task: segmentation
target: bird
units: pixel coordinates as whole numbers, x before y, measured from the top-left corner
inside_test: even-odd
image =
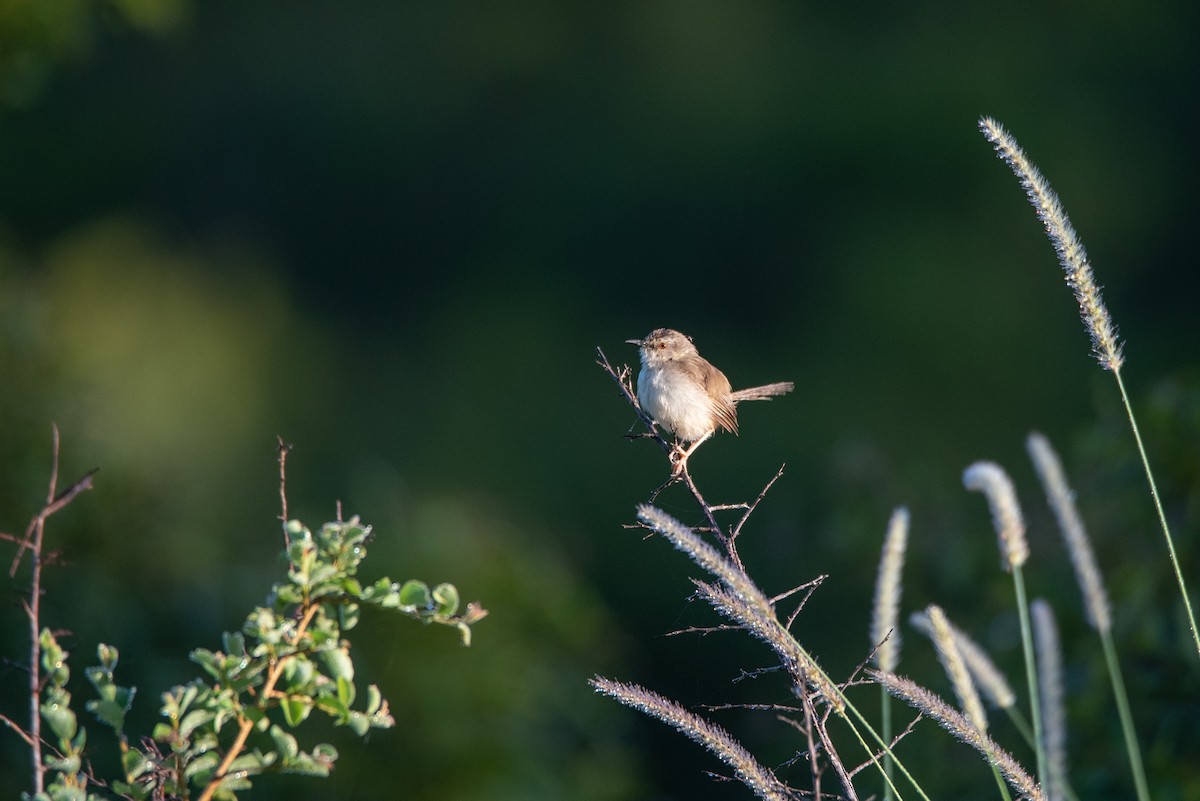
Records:
[[[794,382],[780,382],[734,391],[726,375],[701,356],[690,337],[672,329],[659,328],[642,339],[630,339],[625,342],[639,346],[641,366],[637,381],[637,399],[642,408],[655,422],[671,432],[677,441],[671,456],[676,476],[682,473],[691,454],[720,428],[738,434],[736,407],[739,402],[749,400],[764,400],[783,395],[794,389]]]

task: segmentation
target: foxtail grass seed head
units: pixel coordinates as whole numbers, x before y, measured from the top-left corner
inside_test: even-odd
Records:
[[[893,696],[899,698],[935,721],[962,742],[976,749],[993,765],[999,770],[1011,787],[1019,793],[1020,797],[1032,801],[1044,801],[1043,790],[1012,756],[970,723],[965,716],[957,711],[935,694],[907,678],[883,671],[871,671],[870,675],[883,686]]]
[[[899,659],[901,636],[898,625],[899,605],[902,587],[901,576],[909,529],[909,514],[907,509],[899,508],[894,511],[889,523],[879,567],[875,591],[874,610],[871,629],[871,640],[876,649],[874,656],[875,663],[881,670],[894,671]]]
[[[1009,571],[1024,564],[1029,555],[1025,525],[1012,481],[1001,467],[992,462],[982,461],[973,464],[964,471],[963,478],[964,485],[968,490],[979,491],[985,495],[992,514],[994,527],[998,536],[1005,570]]]
[[[638,506],[638,518],[645,525],[668,540],[673,546],[687,555],[698,565],[717,578],[724,589],[697,582],[701,594],[720,613],[733,620],[774,649],[801,692],[806,685],[812,687],[840,714],[844,708],[844,699],[841,693],[806,651],[780,622],[770,601],[746,573],[731,563],[688,527],[664,512],[650,505],[643,504]]]
[[[648,504],[640,504],[638,508],[638,517],[640,521],[665,538],[677,549],[685,553],[699,566],[717,578],[752,606],[757,617],[774,618],[774,611],[769,600],[745,572],[734,565],[690,528],[664,512]]]
[[[1015,692],[1004,675],[985,650],[967,634],[951,622],[949,625],[959,651],[976,686],[992,706],[1002,709],[1008,709],[1014,706],[1017,700]],[[933,639],[933,627],[926,612],[914,612],[910,618],[910,623],[920,631]]]
[[[984,734],[988,731],[987,718],[978,694],[969,674],[948,621],[942,609],[936,605],[931,605],[925,610],[932,629],[934,642],[939,660],[951,682],[959,701],[960,707],[972,725]]]
[[[1098,631],[1105,632],[1111,630],[1111,611],[1105,587],[1083,522],[1076,505],[1074,493],[1069,486],[1058,455],[1044,435],[1034,432],[1027,437],[1027,449],[1044,489],[1049,504],[1056,518],[1067,547],[1084,599],[1088,622]]]
[[[1123,363],[1122,344],[1107,309],[1104,305],[1083,245],[1071,224],[1056,193],[1009,132],[992,118],[982,117],[979,123],[979,129],[1017,176],[1051,241],[1066,276],[1066,281],[1075,294],[1082,319],[1090,337],[1094,354],[1103,368],[1117,372]]]
[[[1064,801],[1066,797],[1067,779],[1066,725],[1060,641],[1052,609],[1046,601],[1039,599],[1030,604],[1033,626],[1038,669],[1038,688],[1046,752],[1046,774],[1043,778],[1048,801]]]
[[[676,703],[638,685],[623,683],[597,676],[590,682],[597,691],[669,725],[709,751],[734,770],[738,778],[760,798],[770,801],[785,801],[794,797],[788,788],[769,769],[762,765],[736,740],[722,728],[684,709]]]

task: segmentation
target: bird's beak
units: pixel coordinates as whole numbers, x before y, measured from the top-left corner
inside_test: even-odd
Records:
[[[627,343],[636,345],[640,347],[643,343],[643,340],[637,339],[630,339],[625,341]]]

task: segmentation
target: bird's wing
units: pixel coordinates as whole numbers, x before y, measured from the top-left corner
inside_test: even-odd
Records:
[[[736,435],[738,431],[735,403],[731,394],[731,384],[723,373],[715,368],[710,368],[703,377],[706,388],[712,401],[713,415],[718,426]]]

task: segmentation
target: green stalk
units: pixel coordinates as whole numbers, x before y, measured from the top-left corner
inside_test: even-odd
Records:
[[[1127,751],[1139,801],[1149,801],[1150,795],[1124,683],[1110,629],[1104,629],[1100,631],[1103,649],[1117,705]]]
[[[1200,654],[1200,636],[1186,584],[1177,558],[1173,540],[1140,433],[1119,369],[1114,368],[1112,372],[1116,380],[1148,482],[1151,494],[1167,546],[1170,560],[1176,577],[1187,615],[1191,633],[1198,654]]]
[[[1030,696],[1031,715],[1033,720],[1035,745],[1037,758],[1037,776],[1039,781],[1044,781],[1045,773],[1045,748],[1037,681],[1037,676],[1028,607],[1022,569],[1016,564],[1011,567],[1017,600],[1028,685]]]
[[[880,688],[881,696],[881,738],[890,743],[892,737],[892,721],[891,696],[881,684]],[[886,782],[884,801],[893,801],[894,797],[892,788],[894,776],[894,767],[890,752],[884,754],[883,762]]]

